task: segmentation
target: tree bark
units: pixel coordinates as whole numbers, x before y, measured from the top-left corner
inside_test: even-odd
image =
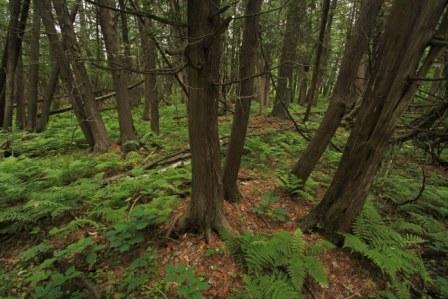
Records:
[[[127,69],[132,69],[131,49],[129,35],[129,31],[128,20],[126,12],[125,13],[126,8],[125,1],[123,0],[119,0],[120,15],[121,23],[121,32],[124,49],[124,57]]]
[[[443,0],[426,1],[414,0],[396,0],[393,5],[382,36],[377,58],[373,68],[373,74],[364,97],[356,123],[347,143],[340,163],[332,182],[323,199],[301,222],[302,228],[319,227],[330,233],[350,231],[354,219],[359,215],[371,186],[397,122],[412,99],[419,84],[413,77],[424,77],[434,60],[442,49],[434,45],[419,66],[420,60],[434,35],[441,16],[447,5],[447,1]],[[448,26],[448,19],[446,14],[437,36],[446,37]]]
[[[43,132],[47,127],[49,121],[50,111],[53,101],[54,95],[58,86],[58,83],[61,70],[58,62],[56,59],[58,54],[55,53],[56,51],[50,47],[50,51],[51,71],[47,86],[45,90],[41,112],[38,116],[36,128],[36,132]],[[70,18],[73,24],[75,18],[78,11],[78,6],[77,3],[70,14]]]
[[[237,184],[237,180],[243,151],[250,111],[251,101],[254,96],[254,75],[256,60],[257,41],[259,28],[259,18],[257,15],[261,8],[262,0],[249,0],[247,4],[245,15],[252,16],[245,19],[242,44],[240,52],[240,65],[239,76],[241,81],[237,100],[235,104],[235,111],[233,119],[232,128],[225,164],[223,178],[224,194],[224,198],[229,201],[234,202],[239,201],[240,195]]]
[[[317,43],[317,48],[314,66],[311,83],[310,85],[309,92],[307,95],[307,108],[304,117],[304,122],[308,121],[312,105],[314,105],[317,101],[317,92],[319,88],[318,85],[322,57],[322,53],[324,48],[324,44],[327,22],[329,14],[330,4],[330,0],[323,0],[323,4],[321,20],[319,35]]]
[[[15,88],[16,110],[16,125],[18,129],[24,129],[26,126],[26,106],[25,108],[26,103],[24,95],[24,78],[23,63],[22,58],[23,57],[19,56],[19,60],[17,65],[15,83]]]
[[[293,168],[292,172],[305,184],[312,171],[330,142],[340,123],[344,115],[353,104],[356,96],[355,83],[359,65],[363,56],[367,52],[370,33],[374,27],[377,15],[384,0],[365,0],[362,5],[361,13],[354,27],[353,33],[345,48],[345,52],[336,84],[330,102],[328,109],[318,129],[313,138]]]
[[[320,93],[324,93],[324,86],[325,88],[324,79],[326,77],[328,77],[332,74],[329,74],[328,67],[329,57],[331,56],[332,44],[332,32],[333,22],[334,16],[338,2],[337,0],[332,0],[331,3],[328,15],[328,18],[325,31],[322,53],[321,63],[319,68],[319,72],[317,82],[317,86],[318,86],[317,90],[318,94]]]
[[[60,72],[60,68],[56,61],[52,63],[51,71],[48,83],[46,90],[44,94],[43,102],[41,112],[37,120],[36,132],[43,132],[47,127],[49,119],[51,106],[53,99],[55,93],[57,88],[59,77]]]
[[[108,64],[111,70],[113,84],[116,96],[120,134],[121,146],[124,151],[136,150],[138,148],[137,139],[133,124],[132,114],[127,85],[128,72],[124,55],[120,52],[120,42],[117,28],[114,22],[114,16],[112,10],[100,6],[99,11],[99,20],[106,48]],[[113,7],[114,3],[109,0],[99,0],[100,5],[105,6]]]
[[[13,103],[15,102],[14,98],[15,78],[15,71],[20,54],[22,45],[22,41],[28,15],[30,0],[25,0],[21,6],[21,0],[12,0],[9,2],[10,20],[8,31],[6,51],[5,78],[0,86],[0,112],[4,112],[0,116],[3,129],[7,130],[11,128],[12,124]]]
[[[69,94],[69,97],[72,103],[77,120],[89,146],[93,148],[95,144],[90,125],[83,109],[84,104],[83,99],[74,81],[73,75],[72,75],[68,58],[67,58],[55,27],[55,21],[51,12],[51,7],[50,0],[39,0],[37,2],[39,6],[39,12],[49,41],[50,55],[54,61],[57,61],[59,66],[61,78],[66,90]]]
[[[144,108],[142,116],[143,120],[150,120],[151,129],[154,133],[159,134],[159,96],[157,92],[157,76],[148,72],[156,68],[156,48],[153,41],[151,40],[150,36],[152,28],[151,20],[144,20],[139,19],[139,27],[144,71],[149,73],[144,73]],[[148,11],[150,8],[146,1],[143,7]]]
[[[295,68],[295,64],[297,60],[297,47],[300,36],[300,19],[302,18],[305,5],[303,0],[289,1],[287,15],[286,28],[285,33],[283,38],[281,54],[279,62],[278,78],[277,85],[277,91],[272,112],[273,116],[284,118],[288,118],[287,110],[291,99],[287,96],[291,94],[290,91],[292,83],[292,75]]]
[[[179,224],[178,230],[187,229],[204,233],[206,238],[210,237],[212,230],[218,231],[228,226],[223,209],[223,194],[217,112],[218,105],[217,100],[218,92],[216,83],[219,78],[219,73],[221,50],[220,36],[226,25],[221,23],[219,11],[220,7],[220,0],[190,0],[187,4],[188,28],[188,38],[189,44],[186,55],[189,59],[188,74],[189,85],[188,87],[189,93],[188,110],[190,147],[192,155],[192,189],[191,200],[186,217]]]
[[[74,29],[67,10],[66,0],[53,0],[52,2],[61,27],[62,37],[65,49],[68,53],[68,57],[72,68],[74,77],[79,91],[84,102],[84,110],[90,126],[94,143],[93,150],[97,152],[102,152],[107,151],[109,144],[108,136],[98,107],[95,98],[93,91],[81,54],[80,48],[75,35]]]
[[[29,72],[28,88],[28,94],[27,98],[28,104],[28,119],[27,126],[29,131],[35,131],[36,127],[37,113],[38,97],[39,75],[39,67],[40,25],[40,17],[38,11],[37,0],[33,0],[33,9],[32,28],[30,46],[30,64],[31,64]]]

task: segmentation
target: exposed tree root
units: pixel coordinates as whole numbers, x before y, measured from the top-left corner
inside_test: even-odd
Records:
[[[224,236],[232,236],[238,233],[232,228],[227,220],[224,216],[221,216],[216,220],[212,223],[207,223],[201,227],[196,224],[190,217],[187,212],[187,214],[182,214],[175,216],[172,222],[166,231],[165,238],[175,238],[187,232],[190,232],[202,235],[208,244],[211,239],[213,233],[215,233],[222,238]]]

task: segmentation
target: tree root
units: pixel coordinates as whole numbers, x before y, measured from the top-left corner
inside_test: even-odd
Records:
[[[198,225],[193,222],[188,214],[182,214],[176,216],[166,231],[165,236],[166,239],[175,238],[187,232],[190,232],[202,235],[206,242],[209,243],[212,237],[213,233],[217,233],[220,238],[224,238],[238,234],[230,225],[226,218],[222,216],[217,220],[214,223],[206,224],[205,227],[198,227]]]

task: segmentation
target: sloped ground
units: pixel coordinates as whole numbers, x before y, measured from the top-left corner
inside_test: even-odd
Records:
[[[171,116],[162,118],[162,135],[157,137],[147,132],[148,123],[135,121],[144,145],[140,151],[123,157],[116,144],[108,154],[95,155],[85,152],[80,134],[72,120],[66,117],[56,118],[44,135],[16,133],[12,136],[0,135],[0,145],[6,140],[14,145],[15,158],[0,158],[0,292],[0,296],[50,298],[58,290],[93,297],[98,290],[112,297],[165,298],[174,296],[170,287],[163,282],[168,264],[182,264],[193,266],[199,276],[203,275],[210,287],[204,294],[209,297],[226,299],[244,288],[242,277],[245,272],[244,267],[228,254],[224,243],[215,235],[207,244],[201,236],[186,234],[174,239],[166,237],[164,233],[171,219],[183,212],[188,204],[190,171],[187,156],[177,168],[163,167],[145,170],[144,165],[185,149],[187,142],[185,118],[179,118],[185,112],[177,107],[169,106],[161,114]],[[250,122],[240,179],[240,188],[243,196],[240,203],[233,204],[225,203],[226,216],[233,228],[241,232],[262,232],[295,231],[298,222],[322,197],[340,158],[340,152],[328,150],[304,190],[292,195],[280,179],[287,174],[290,166],[306,145],[306,141],[295,130],[292,122],[261,116],[253,116]],[[427,166],[428,186],[421,200],[411,205],[400,207],[399,203],[415,196],[420,188],[419,165],[413,148],[386,159],[396,162],[386,164],[372,195],[386,203],[382,209],[398,220],[409,212],[417,212],[435,216],[430,227],[437,226],[437,230],[426,229],[422,234],[427,240],[436,239],[437,249],[420,249],[422,254],[432,256],[427,260],[434,277],[442,278],[447,276],[439,262],[446,254],[443,234],[448,207],[437,199],[448,193],[447,174]],[[346,249],[337,248],[324,253],[319,257],[328,273],[329,287],[324,289],[309,279],[303,292],[307,298],[364,298],[369,294],[385,288],[386,280],[371,263]],[[109,112],[104,116],[113,139],[118,138],[115,114]],[[221,117],[221,136],[229,136],[230,116]],[[347,135],[344,130],[340,130],[334,141],[341,147]],[[63,273],[66,280],[58,286],[52,275]],[[69,280],[67,272],[71,265],[80,272]],[[317,121],[310,123],[304,132],[308,135],[317,125]],[[305,235],[305,240],[317,240],[319,235]],[[149,223],[146,219],[155,215],[156,221]],[[434,252],[441,254],[440,258],[433,258]],[[141,230],[132,226],[144,225]],[[120,246],[128,246],[121,251]]]
[[[174,240],[169,240],[164,248],[159,249],[162,265],[180,263],[196,267],[198,273],[205,276],[211,287],[205,294],[215,298],[228,298],[232,292],[243,287],[241,276],[244,270],[232,257],[226,254],[225,243],[216,236],[207,244],[202,237],[189,234],[185,234]],[[259,207],[262,199],[262,195],[278,188],[277,180],[257,178],[250,171],[244,170],[239,175],[245,179],[241,184],[242,201],[235,204],[225,203],[226,216],[232,227],[241,232],[273,232],[283,230],[293,232],[297,227],[297,221],[309,211],[313,204],[300,199],[295,200],[281,190],[277,191],[279,200],[274,204],[272,208],[283,208],[288,214],[289,220],[285,222],[276,221],[269,218],[257,216],[252,209]],[[305,293],[306,298],[363,298],[378,289],[378,282],[373,280],[370,273],[365,270],[359,259],[347,250],[335,249],[323,254],[321,258],[329,277],[329,288],[322,288],[318,285],[310,281]],[[319,234],[305,235],[306,240],[314,240],[320,238]],[[182,213],[188,202],[184,202],[174,213]]]

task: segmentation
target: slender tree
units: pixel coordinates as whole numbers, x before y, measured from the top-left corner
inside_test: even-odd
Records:
[[[306,229],[317,226],[330,233],[341,231],[345,232],[349,231],[354,220],[361,210],[363,206],[375,175],[380,165],[389,140],[400,117],[412,99],[419,84],[417,79],[425,76],[433,61],[439,54],[441,47],[437,45],[433,45],[421,63],[420,61],[426,50],[435,36],[445,38],[448,31],[448,18],[446,13],[438,33],[436,29],[448,3],[444,0],[425,1],[415,0],[395,0],[387,20],[378,49],[377,59],[374,64],[372,77],[369,82],[354,128],[350,136],[334,178],[322,201],[302,220],[302,227]]]
[[[120,49],[120,41],[119,34],[114,21],[114,15],[112,10],[104,7],[113,7],[114,3],[109,0],[98,0],[101,6],[99,9],[99,20],[103,35],[107,53],[107,58],[109,67],[111,70],[113,84],[116,94],[116,98],[120,131],[120,135],[121,145],[124,151],[134,150],[138,147],[137,138],[133,124],[132,114],[127,85],[128,78],[126,60],[124,55]]]
[[[157,92],[157,78],[155,74],[150,72],[156,68],[156,48],[154,42],[150,37],[152,28],[152,22],[148,19],[139,19],[138,22],[140,34],[143,64],[144,78],[144,108],[142,116],[143,120],[150,120],[151,130],[157,134],[159,133],[159,96]],[[150,10],[148,3],[144,1],[143,7],[146,11]]]
[[[38,116],[37,124],[36,128],[36,132],[41,132],[45,130],[48,124],[50,114],[50,110],[52,105],[55,93],[57,89],[61,71],[57,57],[61,54],[57,54],[57,50],[53,49],[50,41],[50,56],[51,70],[48,82],[45,91],[43,95],[43,101],[42,105],[41,112]],[[76,3],[70,14],[70,18],[72,23],[74,22],[78,11],[78,3]],[[52,40],[57,41],[56,38]]]
[[[118,1],[120,10],[121,30],[121,36],[123,43],[124,53],[124,57],[127,69],[132,69],[131,47],[130,39],[129,38],[129,30],[128,17],[126,11],[126,5],[125,0],[120,0]],[[109,4],[113,4],[113,2]]]
[[[360,15],[354,26],[353,33],[351,37],[346,44],[345,51],[338,78],[332,95],[330,99],[330,104],[318,129],[311,141],[293,168],[292,172],[305,184],[309,176],[337,130],[344,115],[351,107],[355,101],[356,95],[355,84],[359,66],[363,56],[367,51],[371,32],[374,27],[377,16],[383,2],[383,0],[365,0],[362,4]]]
[[[64,48],[68,53],[67,57],[69,60],[76,84],[81,95],[84,103],[83,107],[90,126],[91,131],[94,142],[93,150],[99,152],[103,152],[107,150],[109,146],[109,142],[107,132],[100,113],[99,108],[95,100],[93,89],[90,81],[81,55],[81,51],[77,40],[72,22],[71,22],[67,7],[66,0],[52,0],[61,29],[62,37]]]
[[[72,103],[73,109],[78,122],[87,142],[92,149],[95,145],[95,140],[92,132],[91,127],[84,110],[84,104],[82,96],[78,88],[75,83],[73,75],[71,71],[70,64],[64,50],[58,34],[55,27],[55,21],[52,12],[50,0],[39,0],[37,2],[39,6],[39,11],[49,42],[50,56],[55,61],[57,61],[59,66],[61,79]]]
[[[254,80],[253,76],[255,70],[257,43],[259,27],[258,23],[259,19],[258,14],[261,8],[262,0],[248,0],[245,14],[248,16],[245,20],[242,44],[240,52],[240,68],[239,72],[240,84],[237,100],[235,104],[235,109],[230,140],[226,157],[223,179],[224,191],[225,199],[231,201],[238,201],[240,196],[237,184],[238,172],[240,167],[242,154],[244,146],[250,111],[251,101],[254,96]]]
[[[291,94],[293,73],[297,59],[297,47],[300,36],[300,20],[305,9],[305,1],[301,0],[294,1],[290,1],[288,5],[286,25],[285,33],[284,33],[280,58],[279,63],[277,88],[272,115],[278,117],[287,118],[288,114],[286,110],[291,102]]]
[[[27,97],[28,105],[28,117],[27,126],[29,131],[35,131],[36,127],[37,115],[38,95],[39,77],[39,60],[40,28],[40,17],[38,11],[37,0],[33,0],[33,7],[32,28],[30,46],[30,65],[28,85],[28,93]]]
[[[24,92],[24,77],[23,62],[22,55],[20,55],[19,60],[17,65],[15,81],[15,88],[16,110],[16,124],[17,128],[22,129],[26,128],[26,104]]]
[[[311,109],[311,106],[315,104],[317,100],[317,91],[318,89],[320,69],[322,60],[322,54],[324,50],[324,46],[325,36],[330,7],[330,0],[323,0],[322,14],[321,19],[319,35],[317,42],[317,47],[311,83],[307,97],[307,108],[304,117],[304,122],[308,121]]]
[[[36,132],[40,132],[44,131],[47,127],[49,119],[51,106],[53,101],[54,95],[56,91],[58,84],[60,73],[60,68],[57,62],[54,61],[53,57],[50,58],[51,64],[51,70],[48,82],[45,91],[43,95],[43,101],[42,105],[41,112],[38,116],[36,128]]]
[[[0,119],[2,122],[2,127],[5,129],[9,129],[12,125],[13,103],[15,102],[14,98],[15,80],[15,72],[19,57],[21,52],[23,35],[24,33],[27,21],[30,3],[30,0],[24,0],[23,4],[20,0],[11,0],[9,3],[10,19],[6,44],[5,65],[5,78],[0,82]]]

